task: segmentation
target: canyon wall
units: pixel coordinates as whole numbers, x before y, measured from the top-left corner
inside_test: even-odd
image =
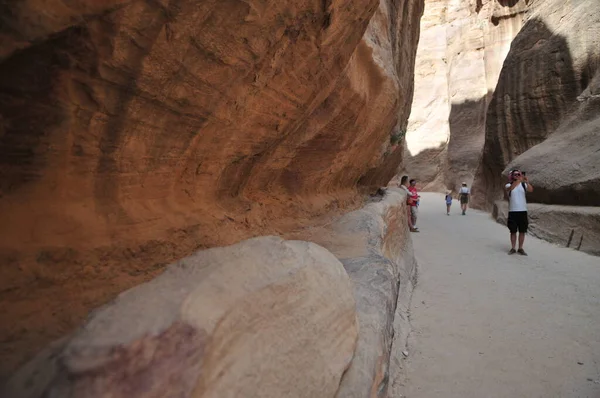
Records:
[[[598,215],[584,206],[599,206],[600,197],[600,3],[593,1],[568,2],[553,0],[549,1],[533,1],[524,26],[513,42],[490,103],[487,116],[485,146],[474,186],[475,205],[489,210],[503,196],[502,190],[508,170],[515,167],[525,170],[536,190],[527,196],[529,201],[538,203],[533,229],[541,236],[565,245],[573,240],[584,242],[581,249],[593,253],[600,253],[600,242],[596,241],[600,227]]]
[[[408,306],[417,272],[407,222],[406,193],[392,189],[360,210],[349,213],[333,223],[296,234],[297,238],[309,238],[321,244],[270,237],[255,238],[230,246],[199,251],[169,266],[165,273],[151,281],[120,294],[115,300],[92,314],[76,332],[49,346],[12,377],[0,394],[12,398],[69,397],[73,398],[116,397],[238,397],[242,396],[338,398],[369,397],[401,397],[403,381],[401,369],[408,332]]]
[[[600,204],[600,150],[598,137],[599,91],[600,42],[599,3],[591,0],[574,2],[530,0],[451,1],[431,0],[426,3],[416,64],[415,95],[406,138],[405,157],[405,173],[421,181],[423,188],[440,191],[450,189],[455,191],[462,181],[472,184],[472,205],[490,211],[494,208],[499,215],[504,207],[501,203],[507,170],[516,167],[526,170],[536,189],[527,199],[538,204],[532,220],[532,230],[537,236],[569,246],[573,240],[582,242],[578,247],[590,253],[599,253],[600,243],[594,242],[600,228],[597,215],[588,207]]]
[[[4,376],[44,345],[73,329],[90,310],[128,288],[157,276],[166,264],[202,248],[228,244],[261,234],[284,234],[312,224],[333,211],[359,206],[359,189],[371,190],[390,181],[402,159],[402,152],[389,142],[406,128],[413,90],[413,70],[423,1],[398,0],[204,1],[195,0],[94,2],[86,0],[38,2],[33,0],[2,5],[0,39],[0,299],[4,304],[0,312],[0,376]]]
[[[424,17],[421,22],[421,37],[417,54],[414,101],[406,136],[406,173],[420,180],[425,189],[437,190],[456,189],[463,180],[471,185],[484,146],[486,110],[512,40],[521,28],[522,21],[529,4],[527,0],[474,0],[466,1],[444,0],[426,0]]]
[[[486,125],[486,143],[478,176],[479,204],[489,207],[494,199],[498,199],[507,177],[501,175],[507,166],[524,168],[536,183],[537,190],[529,197],[532,201],[550,204],[577,205],[597,205],[600,201],[600,164],[598,156],[599,97],[600,31],[600,4],[594,1],[570,2],[551,1],[545,2],[533,2],[533,9],[521,31],[514,41],[491,101]]]

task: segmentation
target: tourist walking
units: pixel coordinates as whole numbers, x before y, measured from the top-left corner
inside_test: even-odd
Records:
[[[511,248],[509,254],[513,254],[518,253],[522,255],[527,255],[523,248],[525,238],[528,228],[528,221],[526,193],[533,191],[533,187],[529,182],[524,172],[517,170],[512,170],[509,174],[509,182],[505,186],[506,191],[509,203],[509,210],[507,223],[510,233]],[[518,233],[518,250],[515,250],[517,239],[517,231]]]
[[[452,198],[451,191],[447,191],[446,194],[445,199],[447,214],[449,216],[452,203]]]
[[[467,182],[462,182],[462,185],[459,191],[459,198],[461,206],[462,211],[462,215],[466,215],[467,210],[470,197],[470,190],[467,186]]]

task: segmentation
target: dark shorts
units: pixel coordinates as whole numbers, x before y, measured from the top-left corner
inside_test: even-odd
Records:
[[[463,204],[468,204],[469,202],[469,196],[467,195],[461,195],[460,198],[460,203]]]
[[[509,212],[508,215],[507,225],[511,233],[515,233],[518,231],[521,233],[526,233],[528,229],[528,218],[527,211],[520,212]]]

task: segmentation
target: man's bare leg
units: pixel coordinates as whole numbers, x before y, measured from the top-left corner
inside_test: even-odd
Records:
[[[517,238],[517,234],[515,233],[511,233],[510,235],[511,245],[512,249],[515,249]]]
[[[519,250],[522,250],[523,248],[525,237],[525,233],[520,232],[519,235]],[[514,247],[514,242],[513,244],[513,249]],[[511,240],[512,242],[512,238],[511,236]]]

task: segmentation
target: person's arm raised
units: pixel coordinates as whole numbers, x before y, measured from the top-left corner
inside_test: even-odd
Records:
[[[534,189],[530,182],[529,183],[527,176],[526,178],[525,176],[524,181],[526,184],[527,192],[533,192]]]

